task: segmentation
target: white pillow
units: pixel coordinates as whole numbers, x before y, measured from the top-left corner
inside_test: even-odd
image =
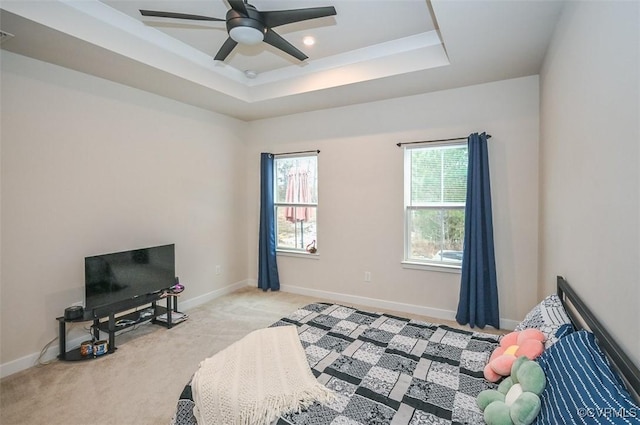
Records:
[[[519,331],[529,328],[534,328],[540,330],[546,337],[545,348],[548,348],[556,342],[561,337],[573,332],[575,330],[557,294],[553,294],[546,297],[541,303],[537,305],[526,315],[524,319],[514,330]]]

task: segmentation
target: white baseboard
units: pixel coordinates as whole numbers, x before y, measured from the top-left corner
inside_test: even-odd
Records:
[[[520,322],[515,320],[509,319],[500,318],[500,325],[502,329],[509,330],[514,330],[515,328]]]
[[[235,283],[199,296],[184,301],[180,300],[179,303],[179,311],[187,311],[191,309],[201,305],[212,300],[235,291],[246,286],[250,284],[250,280],[244,280]]]
[[[427,307],[366,297],[326,291],[295,286],[287,285],[281,285],[281,291],[314,297],[327,299],[344,303],[355,304],[369,307],[380,308],[401,312],[421,315],[446,320],[455,320],[455,312],[447,310]]]
[[[378,308],[406,313],[415,314],[445,320],[455,321],[456,312],[447,310],[391,301],[326,291],[289,285],[281,285],[280,290],[287,292],[335,301],[345,303],[357,304],[369,307]],[[500,328],[510,330],[514,329],[518,322],[513,320],[500,318]]]
[[[6,363],[0,364],[0,379],[5,377],[37,365],[37,363],[40,353],[33,353],[28,355]],[[59,352],[59,345],[52,345],[43,353],[42,362],[47,362],[55,359]],[[88,338],[86,337],[80,337],[67,341],[69,346],[79,345]]]
[[[251,284],[250,280],[244,280],[199,296],[183,301],[179,300],[179,309],[182,311],[187,311],[198,306]],[[0,364],[0,379],[5,377],[37,365],[38,359],[41,353],[33,353],[15,360]],[[52,344],[42,355],[41,361],[45,363],[55,359],[59,353],[59,344]],[[74,347],[79,346],[84,341],[88,339],[86,335],[67,340],[67,347]]]

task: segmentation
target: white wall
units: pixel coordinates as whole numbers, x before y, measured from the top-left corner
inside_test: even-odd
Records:
[[[177,273],[186,287],[183,299],[194,298],[246,279],[246,231],[245,196],[237,189],[245,186],[245,157],[244,134],[246,123],[73,71],[2,51],[2,123],[1,168],[2,209],[1,322],[2,343],[0,361],[4,365],[38,351],[57,334],[56,316],[62,316],[64,308],[84,298],[84,256],[175,242]],[[215,276],[215,265],[221,265],[222,273]]]
[[[403,152],[395,143],[464,136],[476,131],[486,131],[494,136],[489,143],[499,293],[502,318],[518,320],[537,302],[538,198],[538,132],[539,126],[538,77],[529,77],[378,102],[249,122],[247,167],[249,174],[247,183],[249,227],[249,276],[256,279],[259,196],[259,155],[261,151],[280,152],[319,149],[319,180],[318,243],[320,258],[315,260],[278,256],[281,285],[290,290],[321,294],[325,291],[431,309],[444,318],[451,318],[457,308],[460,274],[404,269],[401,264],[403,253]],[[364,270],[372,273],[372,284],[363,283]]]
[[[640,2],[569,2],[560,20],[541,73],[541,251],[541,294],[552,292],[556,274],[563,274],[640,366],[640,225],[640,176],[639,172],[640,158],[640,68]]]

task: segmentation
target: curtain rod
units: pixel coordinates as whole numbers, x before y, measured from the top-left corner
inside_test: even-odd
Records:
[[[271,154],[274,156],[291,155],[295,154],[310,153],[314,153],[319,154],[320,152],[320,150],[308,150],[310,151],[306,151],[288,152]]]
[[[435,140],[421,141],[413,142],[397,143],[397,146],[400,147],[407,145],[423,143],[445,142],[452,141],[462,140],[466,140],[469,138],[467,137],[460,137],[456,138],[442,139]],[[492,136],[489,134],[487,134],[487,139],[490,139]]]

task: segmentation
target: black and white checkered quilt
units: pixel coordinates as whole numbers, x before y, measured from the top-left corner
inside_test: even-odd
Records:
[[[336,400],[328,405],[315,404],[305,411],[285,415],[275,421],[275,425],[407,425],[484,424],[483,416],[476,404],[476,397],[481,390],[496,387],[483,378],[483,369],[499,340],[497,335],[466,331],[446,326],[384,314],[373,313],[333,304],[316,303],[305,306],[271,326],[296,325],[312,371],[318,380],[337,394]],[[189,383],[180,398],[173,424],[178,425],[196,425]]]

